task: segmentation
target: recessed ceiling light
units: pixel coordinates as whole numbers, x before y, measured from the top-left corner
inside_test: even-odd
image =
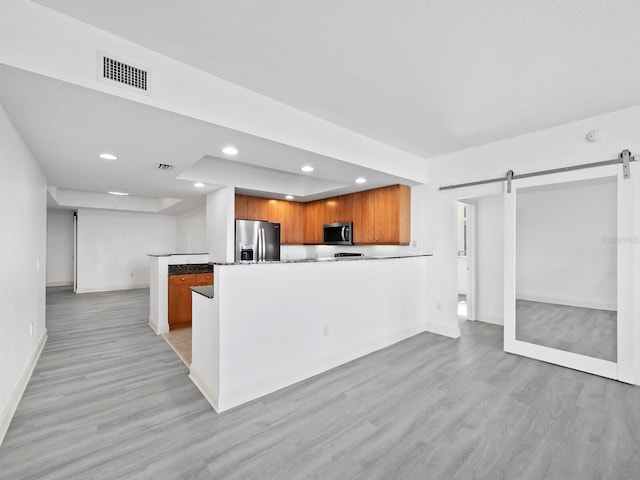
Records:
[[[366,183],[366,179],[362,177],[360,177],[356,179],[355,180],[356,183],[361,184]]]
[[[106,160],[117,160],[118,157],[117,156],[107,152],[104,152],[99,154],[99,157]]]
[[[238,150],[235,147],[231,146],[227,146],[222,149],[222,152],[228,155],[236,155],[238,154]]]
[[[292,195],[286,195],[286,197],[284,197],[288,200],[290,200],[294,199],[294,196]]]
[[[314,169],[313,167],[309,165],[306,165],[300,168],[304,172],[310,172],[314,171]]]
[[[206,185],[205,184],[200,182],[196,182],[195,184],[194,182],[194,186],[198,188],[202,188]]]
[[[129,195],[129,193],[114,191],[109,191],[108,193],[112,195],[121,196],[125,196]]]

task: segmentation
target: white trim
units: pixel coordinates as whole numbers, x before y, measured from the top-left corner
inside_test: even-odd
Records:
[[[0,445],[1,445],[8,430],[13,417],[34,370],[48,337],[46,327],[40,338],[36,347],[29,358],[9,397],[9,399],[0,412]]]
[[[152,330],[153,330],[156,335],[159,335],[160,333],[158,329],[158,325],[154,318],[151,316],[149,316],[148,319],[148,324]]]
[[[640,379],[634,378],[634,349],[639,349],[640,345],[634,343],[634,312],[633,308],[634,296],[633,288],[634,284],[634,251],[639,246],[633,243],[634,235],[634,204],[633,200],[634,186],[633,180],[624,178],[622,165],[618,165],[617,214],[617,233],[618,239],[625,239],[630,241],[617,242],[617,300],[618,304],[617,323],[617,344],[618,380],[629,383],[638,382]],[[639,175],[634,161],[630,166],[630,175]]]
[[[219,392],[216,404],[207,397],[212,393],[214,389],[209,389],[207,394],[201,388],[207,389],[206,384],[200,385],[194,381],[217,412],[221,412],[307,379],[322,373],[409,338],[425,331],[421,325],[416,325],[377,339],[328,357],[312,362],[297,366],[287,372],[261,382],[257,382],[229,392]],[[196,372],[196,380],[202,381]],[[192,368],[191,377],[195,373]]]
[[[577,301],[566,299],[553,298],[529,295],[524,295],[516,293],[516,299],[521,300],[544,303],[567,306],[578,307],[592,309],[612,311],[617,311],[617,305],[605,304],[600,304],[581,301]]]
[[[513,353],[549,363],[613,379],[617,379],[617,364],[613,362],[544,346],[516,340],[514,343],[514,350],[510,350],[505,347],[505,351],[509,353]]]
[[[89,293],[96,293],[112,291],[132,290],[135,289],[149,288],[150,284],[134,284],[136,285],[114,286],[105,287],[89,288],[78,288],[76,293],[80,294]]]
[[[466,298],[467,306],[467,320],[477,320],[477,307],[478,301],[477,292],[478,282],[477,278],[478,272],[478,252],[477,248],[478,244],[477,205],[473,203],[467,203],[468,210],[467,221],[467,237],[468,241],[467,262],[467,294]]]
[[[453,326],[427,322],[425,325],[425,331],[455,339],[460,337],[460,330],[458,325]]]
[[[620,285],[633,285],[633,271],[626,267],[632,265],[633,253],[632,248],[618,248],[617,263],[618,274],[617,323],[617,363],[561,350],[516,340],[515,336],[516,272],[516,206],[518,189],[525,187],[538,186],[610,177],[617,177],[618,199],[617,213],[618,236],[632,235],[631,212],[633,183],[623,179],[621,165],[610,165],[588,169],[522,179],[512,181],[512,194],[505,193],[504,229],[504,322],[504,351],[601,376],[628,382],[632,381],[632,373],[633,345],[631,341],[633,329],[633,318],[630,314],[632,298],[630,292],[620,293],[624,290]]]
[[[48,282],[46,285],[46,287],[54,287],[69,286],[73,286],[73,281],[62,281],[58,282]]]
[[[191,364],[189,377],[217,413],[220,412],[217,400],[218,398],[218,392],[206,382],[202,376],[198,373],[196,369]]]
[[[500,326],[504,326],[504,319],[500,317],[492,316],[484,316],[482,317],[477,319],[477,321],[481,321],[482,322]]]

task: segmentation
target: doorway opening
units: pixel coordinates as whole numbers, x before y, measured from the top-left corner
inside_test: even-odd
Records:
[[[458,322],[461,323],[467,320],[476,320],[477,277],[476,234],[477,230],[476,219],[476,204],[471,200],[463,200],[459,199],[457,203],[457,265],[458,287]]]
[[[467,299],[469,275],[468,274],[468,227],[467,216],[468,208],[466,204],[458,201],[457,208],[457,263],[458,285],[458,302],[457,304],[458,320],[460,324],[468,319],[468,306]]]

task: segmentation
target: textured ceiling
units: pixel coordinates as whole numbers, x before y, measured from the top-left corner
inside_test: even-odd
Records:
[[[217,1],[119,0],[35,0],[42,4],[260,93],[354,131],[426,158],[640,104],[640,64],[637,51],[637,21],[640,17],[640,3],[636,0],[535,0],[488,0],[484,1],[418,0],[388,1],[366,0],[270,0]]]

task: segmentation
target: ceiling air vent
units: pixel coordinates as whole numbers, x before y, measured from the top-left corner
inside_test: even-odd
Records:
[[[134,66],[112,56],[98,51],[98,79],[104,82],[128,88],[139,93],[150,94],[150,70],[140,66]]]
[[[156,166],[157,169],[162,170],[170,170],[175,167],[172,165],[162,163],[158,163]]]

